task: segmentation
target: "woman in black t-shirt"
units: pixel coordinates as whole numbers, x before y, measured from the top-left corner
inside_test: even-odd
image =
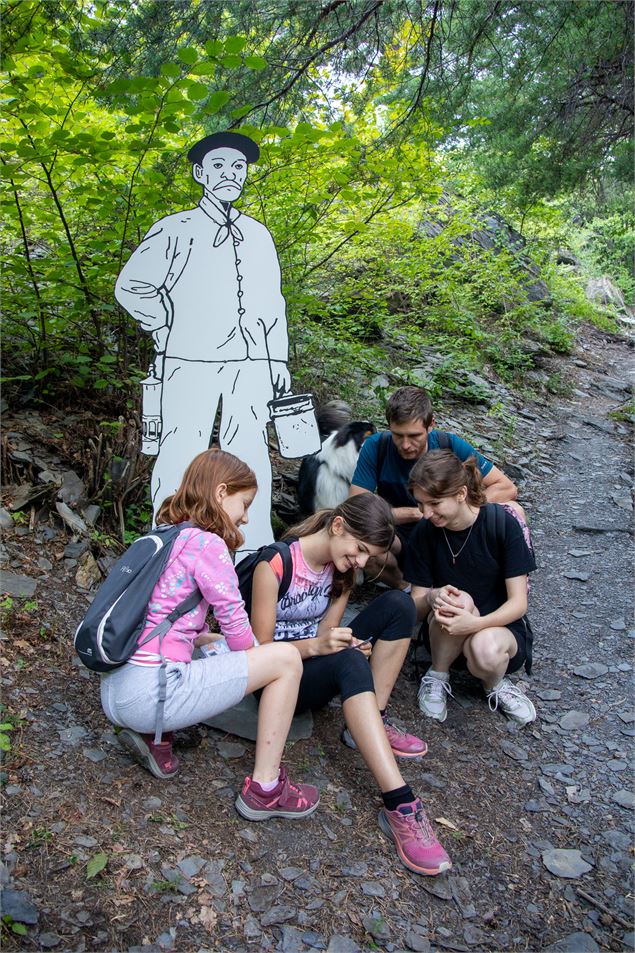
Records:
[[[527,574],[536,567],[517,517],[501,505],[486,502],[476,461],[472,457],[463,463],[451,450],[438,450],[424,455],[412,470],[409,487],[424,516],[412,534],[405,560],[404,576],[411,584],[419,618],[427,619],[432,665],[422,680],[418,696],[419,707],[428,716],[444,722],[447,714],[447,697],[452,694],[449,682],[449,666],[463,654],[469,671],[482,681],[492,711],[499,708],[510,718],[523,725],[536,719],[535,707],[521,689],[505,676],[530,661],[530,633],[525,615],[527,608]]]

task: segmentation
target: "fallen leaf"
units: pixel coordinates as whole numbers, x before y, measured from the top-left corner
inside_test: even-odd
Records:
[[[454,831],[459,831],[459,829],[454,823],[443,817],[435,818],[435,822]]]
[[[203,906],[200,910],[198,918],[200,922],[210,933],[214,931],[218,917],[216,912],[211,907]]]

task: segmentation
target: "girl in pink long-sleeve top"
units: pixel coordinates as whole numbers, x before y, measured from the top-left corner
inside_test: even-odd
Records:
[[[193,525],[182,529],[174,544],[167,565],[152,592],[146,622],[136,651],[123,666],[102,676],[101,695],[103,709],[110,720],[123,728],[117,737],[122,745],[157,778],[173,778],[180,764],[172,750],[172,731],[202,722],[238,703],[245,695],[262,688],[259,709],[255,765],[235,804],[241,814],[251,820],[261,820],[272,816],[303,817],[313,812],[319,801],[318,790],[310,785],[291,785],[280,762],[296,702],[302,667],[298,654],[292,646],[280,643],[257,646],[241,595],[231,555],[243,542],[240,526],[248,522],[248,509],[258,489],[254,472],[234,455],[218,450],[206,450],[191,462],[176,493],[165,500],[157,516],[158,524],[189,522]],[[203,597],[197,607],[176,621],[164,637],[160,651],[158,637],[141,645],[145,636],[197,587]],[[205,619],[211,607],[229,651],[193,658],[193,647],[211,642]],[[167,693],[163,718],[165,730],[159,744],[153,738],[159,690],[158,673],[161,663],[161,650],[166,661]]]

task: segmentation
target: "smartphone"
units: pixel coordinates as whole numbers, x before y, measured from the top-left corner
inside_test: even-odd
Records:
[[[365,639],[358,642],[357,644],[353,646],[349,646],[349,648],[356,649],[361,649],[361,646],[372,642],[374,637],[370,637],[370,638]]]

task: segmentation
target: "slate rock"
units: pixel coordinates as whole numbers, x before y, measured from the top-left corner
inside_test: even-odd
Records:
[[[589,723],[590,717],[587,713],[574,710],[570,710],[561,717],[558,723],[563,730],[574,730],[583,728]]]
[[[258,712],[258,704],[254,694],[245,696],[237,705],[202,722],[204,724],[218,731],[231,734],[237,737],[252,741],[256,740],[257,734]],[[313,719],[311,710],[293,718],[287,739],[289,741],[305,740],[311,737],[313,729]]]
[[[94,763],[98,763],[104,760],[107,756],[106,752],[102,750],[98,749],[83,749],[83,755],[89,760]]]
[[[583,572],[576,570],[569,570],[562,573],[563,577],[568,579],[586,582],[590,577],[591,573],[587,572]]]
[[[542,861],[549,871],[560,878],[577,878],[590,871],[593,867],[583,859],[580,851],[573,849],[549,849],[542,852]]]
[[[278,884],[266,885],[257,886],[250,891],[247,895],[247,901],[250,908],[254,913],[262,913],[269,909],[276,901],[282,892],[282,886]]]
[[[405,944],[408,950],[414,951],[414,953],[430,953],[431,947],[430,941],[412,930],[409,930],[404,937]]]
[[[635,722],[635,711],[631,711],[625,712],[618,712],[618,716],[623,723],[628,724]]]
[[[288,905],[275,905],[265,912],[260,919],[261,926],[264,927],[286,922],[297,917],[297,910],[294,906]]]
[[[64,729],[58,731],[59,737],[62,742],[72,747],[77,747],[82,739],[86,738],[89,734],[87,729],[80,725],[72,725]]]
[[[364,881],[361,885],[362,893],[366,896],[383,898],[385,895],[385,889],[381,883]]]
[[[9,529],[14,526],[14,521],[11,515],[4,507],[0,507],[0,529]]]
[[[58,946],[62,939],[54,933],[45,932],[39,934],[37,938],[39,943],[40,948],[47,949],[52,949]]]
[[[20,575],[4,570],[0,570],[0,592],[6,594],[13,596],[21,596],[29,598],[35,594],[37,584],[37,580],[28,576]]]
[[[476,916],[477,911],[473,903],[469,884],[466,878],[450,875],[449,882],[452,895],[463,918],[466,919],[471,919]]]
[[[635,808],[635,794],[633,791],[625,789],[621,789],[611,795],[611,799],[622,807],[631,809]]]
[[[543,953],[600,953],[600,948],[594,939],[588,933],[582,932],[576,932],[566,936],[552,944],[543,948]]]
[[[545,701],[552,701],[559,700],[562,694],[561,691],[552,689],[542,689],[536,688],[533,693],[542,700]]]
[[[375,940],[384,941],[390,938],[390,928],[379,911],[372,911],[369,915],[362,917],[362,922],[365,929]]]
[[[439,899],[449,901],[452,897],[451,887],[447,877],[442,875],[434,877],[421,878],[421,882],[416,884],[421,887],[427,892]]]
[[[361,949],[355,941],[349,936],[338,934],[334,934],[330,938],[326,953],[361,953]]]
[[[484,932],[477,926],[471,923],[467,923],[464,928],[463,935],[465,942],[471,946],[478,946],[487,949],[487,938]]]
[[[206,863],[205,858],[195,855],[190,855],[179,860],[177,865],[184,877],[188,879],[197,876]]]
[[[609,624],[610,629],[614,631],[623,631],[626,629],[626,625],[623,619],[615,620]]]
[[[567,554],[577,558],[581,558],[593,555],[593,551],[589,550],[575,549],[570,549]]]
[[[233,759],[242,757],[246,753],[246,749],[244,745],[238,743],[228,742],[218,742],[217,747],[218,752],[224,759]]]
[[[598,662],[589,662],[574,667],[573,670],[574,674],[586,679],[594,679],[608,673],[608,666]]]
[[[512,742],[508,741],[501,741],[501,749],[507,756],[516,761],[521,761],[519,762],[527,761],[529,756],[527,750]]]
[[[97,563],[91,552],[87,551],[80,557],[75,577],[75,582],[80,589],[89,590],[101,582],[101,572]]]
[[[33,925],[37,924],[39,917],[39,913],[26,891],[20,891],[10,888],[4,888],[0,893],[0,907],[2,911],[2,916],[9,916],[15,922],[29,925]]]

